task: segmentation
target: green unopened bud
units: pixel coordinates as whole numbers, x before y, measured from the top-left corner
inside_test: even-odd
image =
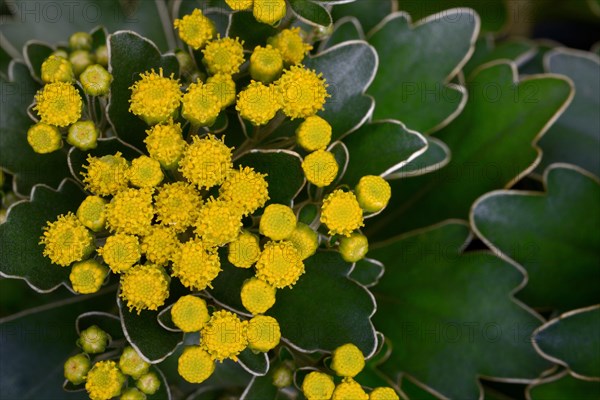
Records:
[[[161,383],[157,375],[153,372],[148,372],[140,377],[136,382],[136,387],[140,390],[146,394],[151,395],[155,393],[160,387]]]
[[[78,385],[84,382],[87,374],[91,367],[91,363],[89,357],[85,353],[81,353],[71,357],[65,362],[64,367],[64,377],[70,382],[75,385]]]
[[[53,152],[61,148],[62,146],[62,138],[60,132],[56,127],[43,123],[38,123],[29,128],[27,135],[27,141],[35,152],[41,154],[45,154]]]
[[[136,388],[127,388],[121,395],[120,400],[144,400],[147,398],[146,394],[142,392]]]
[[[291,385],[293,381],[293,377],[292,372],[287,366],[281,365],[274,372],[272,377],[272,381],[273,385],[279,388],[283,388],[287,387]]]
[[[83,351],[89,354],[95,354],[104,352],[107,346],[110,339],[110,336],[104,331],[97,326],[94,325],[81,332],[80,337],[77,342],[78,346],[82,348]]]
[[[67,140],[68,143],[84,151],[93,149],[97,147],[97,140],[99,133],[92,121],[78,121],[69,127],[68,131]]]
[[[95,52],[96,60],[97,63],[105,67],[109,66],[108,65],[108,50],[106,45],[102,45],[97,48]]]
[[[191,57],[187,52],[181,51],[177,51],[175,54],[180,66],[180,73],[182,76],[191,74],[196,68],[195,64]]]
[[[84,32],[77,32],[73,33],[69,39],[69,47],[73,50],[91,50],[92,46],[93,40],[92,36],[88,33]]]
[[[66,59],[62,57],[54,55],[50,55],[43,63],[41,67],[41,76],[43,81],[47,83],[54,82],[72,82],[74,79],[74,75],[72,67],[70,62]]]
[[[140,379],[144,375],[148,373],[150,366],[151,365],[142,359],[134,348],[129,346],[124,349],[119,361],[119,368],[124,374],[132,376],[135,379]]]
[[[98,64],[88,66],[80,76],[80,80],[85,93],[95,96],[99,96],[108,94],[112,80],[112,75],[102,66]]]
[[[359,233],[355,232],[348,237],[342,237],[340,240],[339,250],[341,254],[343,259],[347,262],[356,262],[360,260],[365,256],[368,251],[368,241],[367,237]]]
[[[62,49],[56,49],[52,54],[52,56],[55,56],[67,59],[69,58],[68,52],[66,50]]]
[[[69,61],[71,62],[74,74],[78,77],[86,68],[94,63],[94,57],[89,51],[85,50],[77,50],[72,52],[69,57]]]

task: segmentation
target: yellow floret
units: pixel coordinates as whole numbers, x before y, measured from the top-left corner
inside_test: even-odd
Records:
[[[40,242],[45,246],[43,254],[50,259],[52,263],[63,266],[67,266],[74,262],[83,260],[89,256],[94,250],[94,238],[90,232],[78,219],[74,214],[69,212],[68,214],[59,216],[55,222],[48,222]]]
[[[369,397],[359,384],[355,381],[351,379],[348,379],[339,384],[335,389],[331,400],[368,400]]]
[[[243,306],[251,313],[255,315],[264,313],[274,305],[276,300],[275,293],[276,295],[276,289],[264,281],[256,278],[251,278],[245,281],[241,289],[241,294],[240,294]]]
[[[243,215],[248,215],[253,213],[260,208],[269,200],[268,189],[268,184],[265,178],[268,175],[255,172],[253,168],[247,167],[240,167],[239,170],[233,170],[225,180],[219,190],[220,199],[224,200],[239,208]]]
[[[218,275],[221,270],[221,266],[218,253],[211,247],[207,246],[199,240],[192,240],[185,243],[180,247],[179,251],[174,254],[173,259],[172,275],[179,278],[184,286],[194,291],[200,291],[210,287],[212,288],[211,283]]]
[[[331,367],[339,376],[346,377],[354,377],[362,371],[365,365],[364,355],[358,347],[351,343],[347,343],[335,349],[332,355]]]
[[[376,388],[371,392],[369,396],[369,400],[399,400],[399,397],[395,391],[395,390],[389,387],[380,387]]]
[[[327,196],[323,202],[320,221],[328,227],[330,235],[338,234],[349,237],[352,231],[364,226],[362,209],[360,207],[356,198],[353,193],[348,192],[338,189]]]
[[[178,250],[180,244],[173,229],[168,227],[153,225],[149,234],[142,239],[141,245],[141,249],[148,261],[159,266],[163,266],[168,263],[174,253]]]
[[[172,169],[177,167],[179,161],[182,156],[187,143],[183,140],[180,123],[175,124],[156,125],[147,131],[148,136],[144,139],[150,157],[158,161],[164,169]]]
[[[141,310],[147,309],[152,310],[156,310],[164,304],[169,295],[169,286],[170,280],[163,268],[150,264],[131,267],[126,273],[121,276],[121,290],[120,297],[125,300],[130,311],[135,308],[139,314]]]
[[[254,0],[253,13],[255,19],[259,22],[272,25],[284,18],[286,16],[286,12],[287,6],[285,0]]]
[[[239,38],[234,38],[226,37],[224,38],[220,38],[209,43],[206,46],[202,51],[204,55],[203,61],[209,73],[215,75],[213,74],[221,73],[231,75],[239,72],[239,67],[244,63],[243,42],[239,42]]]
[[[264,280],[276,288],[292,287],[297,282],[299,278],[305,271],[304,264],[300,257],[298,252],[292,243],[288,241],[280,242],[268,242],[265,246],[256,264],[256,277],[260,279]]]
[[[236,95],[236,85],[234,81],[230,75],[224,74],[217,74],[208,78],[205,85],[213,95],[217,97],[219,102],[219,108],[223,109],[235,103]]]
[[[261,251],[259,244],[259,240],[257,236],[247,231],[242,231],[239,236],[228,245],[228,259],[230,263],[239,268],[249,268],[257,261]]]
[[[105,228],[106,221],[105,212],[106,201],[98,196],[87,196],[78,208],[76,215],[81,223],[90,230],[97,232]]]
[[[237,357],[246,347],[248,342],[247,337],[247,322],[239,319],[237,315],[225,310],[221,310],[213,313],[208,323],[201,331],[201,345],[211,356],[215,360],[222,361],[228,358],[237,361]]]
[[[144,236],[149,232],[154,214],[154,210],[152,204],[152,189],[145,188],[143,189],[127,189],[115,195],[111,201],[106,207],[107,227],[112,232],[126,233],[136,235]]]
[[[223,246],[234,240],[238,235],[242,226],[242,216],[240,210],[232,204],[225,201],[209,198],[199,212],[198,221],[197,219],[195,233],[207,244],[213,246]]]
[[[248,343],[248,347],[254,351],[267,352],[275,348],[279,344],[281,337],[280,326],[275,318],[268,316],[259,315],[252,318],[248,323],[247,329]]]
[[[218,139],[213,135],[209,135],[201,139],[194,137],[193,142],[185,151],[183,157],[179,163],[180,167],[179,170],[186,179],[200,188],[210,188],[214,186],[222,184],[225,179],[229,174],[233,166],[232,161],[232,149],[226,146],[223,141]]]
[[[147,124],[152,125],[165,122],[171,118],[175,117],[182,98],[179,81],[173,78],[173,74],[169,77],[163,77],[163,71],[161,67],[158,74],[153,71],[140,74],[141,79],[137,81],[130,88],[132,91],[129,111],[143,119]]]
[[[254,0],[225,0],[226,4],[233,10],[238,11],[249,10],[253,5]]]
[[[51,55],[42,63],[41,70],[41,77],[44,82],[48,83],[60,81],[63,82],[72,82],[74,79],[74,75],[72,67],[70,62],[64,58],[56,55]]]
[[[158,193],[155,196],[155,207],[157,215],[157,220],[162,224],[172,228],[177,232],[182,232],[195,223],[197,219],[199,210],[202,204],[202,198],[192,185],[182,182],[171,183],[164,185],[158,189]]]
[[[121,392],[122,387],[126,380],[125,376],[120,372],[115,362],[113,361],[100,361],[95,364],[88,373],[86,379],[85,388],[91,400],[108,400],[119,395]]]
[[[311,51],[313,47],[309,44],[304,42],[303,38],[304,34],[299,27],[289,29],[285,29],[275,36],[268,39],[268,43],[278,50],[282,55],[284,61],[288,66],[298,64],[302,62],[306,54]]]
[[[269,44],[265,47],[257,46],[252,53],[250,60],[250,72],[252,79],[268,84],[279,78],[283,70],[283,60],[280,52]]]
[[[214,90],[211,86],[204,85],[201,81],[197,83],[193,83],[188,87],[187,91],[183,97],[182,104],[182,116],[196,126],[209,126],[213,125],[221,109],[221,104],[220,99],[215,95]]]
[[[333,182],[337,175],[339,170],[339,167],[334,155],[330,152],[323,150],[318,150],[305,157],[302,163],[302,168],[308,181],[318,187],[323,187],[327,186]]]
[[[158,186],[164,178],[164,176],[159,162],[147,156],[140,156],[132,161],[127,175],[130,183],[134,186],[141,188],[150,188]]]
[[[307,400],[327,400],[331,399],[335,386],[333,379],[331,376],[321,372],[313,371],[306,376],[302,384],[302,391]]]
[[[179,37],[187,44],[195,50],[202,48],[207,42],[213,38],[216,32],[214,24],[208,17],[204,16],[200,9],[194,9],[191,15],[184,15],[182,19],[176,19],[174,22],[174,27],[179,30]]]
[[[73,290],[78,293],[85,294],[89,294],[97,292],[101,287],[108,273],[108,268],[95,260],[85,260],[87,261],[76,262],[73,266],[69,277]]]
[[[281,240],[286,239],[291,235],[295,228],[297,223],[297,219],[292,209],[287,206],[279,204],[272,204],[266,207],[260,221],[259,230],[261,234],[273,240]]]
[[[139,261],[141,256],[139,241],[136,236],[118,233],[107,238],[104,246],[98,250],[98,254],[103,257],[104,262],[106,262],[114,273],[121,273],[126,271]]]
[[[368,176],[363,176],[360,180],[355,189],[357,198],[362,209],[368,212],[376,212],[380,211],[386,207],[391,197],[391,188],[388,182],[381,178],[383,177],[370,175]]]
[[[87,172],[82,172],[84,185],[86,189],[95,194],[101,196],[106,196],[113,195],[127,188],[127,177],[128,163],[126,159],[122,157],[121,153],[119,151],[114,155],[106,155],[99,158],[88,155],[87,162],[89,164],[83,166]]]
[[[211,376],[215,368],[215,363],[207,351],[199,346],[186,346],[178,361],[178,372],[182,378],[191,383],[199,384],[203,382]]]
[[[35,98],[36,104],[33,109],[36,110],[43,123],[60,127],[64,127],[74,123],[80,119],[82,110],[82,100],[80,95],[76,88],[70,83],[60,82],[54,82],[46,85],[36,93]]]
[[[353,263],[363,259],[368,251],[368,241],[367,237],[359,233],[355,232],[348,237],[342,237],[340,240],[339,250],[342,256],[345,261]]]
[[[304,260],[309,257],[313,255],[316,251],[319,245],[318,234],[306,224],[298,222],[294,230],[291,235],[288,239],[294,246],[297,250],[301,259]]]
[[[332,129],[330,124],[321,117],[315,115],[309,117],[300,125],[296,131],[297,143],[305,150],[311,152],[316,150],[325,149],[328,144],[330,143],[332,135]]]
[[[178,299],[171,309],[171,317],[174,324],[184,332],[196,332],[201,330],[209,320],[210,318],[205,300],[195,296],[187,295]]]
[[[260,82],[252,81],[248,87],[239,93],[236,108],[239,112],[241,117],[249,121],[256,126],[265,125],[274,118],[277,112],[281,109],[282,97],[277,87],[273,85],[267,86]]]
[[[27,140],[32,149],[39,154],[46,154],[54,152],[62,147],[62,137],[59,130],[54,126],[43,123],[38,123],[30,127],[27,133]]]
[[[276,83],[280,89],[283,97],[283,112],[292,119],[299,118],[306,118],[315,114],[319,111],[323,110],[326,99],[331,96],[327,92],[326,88],[328,87],[321,73],[317,74],[315,71],[307,69],[300,65],[295,65],[289,70],[285,71],[283,75]]]

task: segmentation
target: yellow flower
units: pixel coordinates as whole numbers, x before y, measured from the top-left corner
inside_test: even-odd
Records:
[[[157,186],[161,183],[164,178],[164,176],[159,162],[147,156],[140,156],[132,161],[127,174],[130,183],[134,186],[141,188],[149,188]]]
[[[38,123],[29,128],[27,135],[27,140],[32,149],[39,154],[46,154],[54,152],[62,147],[62,137],[59,130],[54,126],[43,123]]]
[[[155,198],[155,207],[157,215],[157,220],[162,224],[172,228],[177,232],[182,232],[194,224],[197,219],[198,213],[202,203],[202,199],[193,186],[184,182],[178,182],[170,184],[166,184],[159,188]]]
[[[223,109],[235,103],[236,95],[236,85],[234,81],[230,75],[224,74],[217,74],[208,78],[205,85],[213,95],[217,97],[219,102],[219,108]]]
[[[248,10],[252,8],[254,0],[225,0],[226,4],[233,10],[237,11]]]
[[[184,286],[195,291],[200,291],[210,287],[212,288],[211,283],[218,275],[221,270],[221,266],[218,253],[211,247],[206,246],[201,240],[192,240],[183,244],[173,257],[172,276],[178,277]]]
[[[360,180],[355,189],[357,198],[362,209],[368,212],[378,212],[386,207],[391,197],[391,188],[388,182],[381,178],[383,177],[370,175],[368,176],[363,176]]]
[[[222,184],[225,179],[230,172],[233,166],[232,161],[232,149],[226,146],[223,141],[218,139],[213,135],[209,135],[201,139],[194,137],[193,142],[185,151],[183,157],[179,163],[180,167],[179,170],[186,179],[200,188],[210,188],[214,186]]]
[[[256,277],[265,281],[277,288],[292,287],[304,272],[304,264],[301,259],[298,252],[292,243],[288,241],[280,242],[268,242],[265,246],[256,264]]]
[[[336,387],[333,393],[332,400],[368,400],[369,397],[362,388],[360,384],[351,379],[345,380]]]
[[[59,82],[54,82],[46,85],[36,93],[35,98],[36,104],[33,109],[37,111],[43,123],[60,127],[64,127],[74,123],[80,119],[82,110],[82,99],[77,90],[71,83]]]
[[[128,163],[126,159],[122,157],[121,153],[118,152],[114,155],[106,155],[99,158],[88,155],[87,160],[88,164],[83,166],[87,171],[82,173],[84,180],[85,188],[96,195],[105,196],[113,195],[127,188],[127,177]]]
[[[254,0],[253,13],[255,19],[259,22],[272,25],[282,19],[286,16],[286,12],[287,6],[285,0]]]
[[[97,141],[99,133],[93,121],[78,121],[71,125],[68,130],[67,142],[81,150],[87,151],[97,147]]]
[[[395,390],[389,387],[379,387],[377,388],[376,388],[370,393],[369,400],[399,400],[399,397],[395,391]]]
[[[254,213],[258,209],[262,207],[269,200],[268,189],[268,184],[265,178],[268,175],[255,172],[253,168],[247,167],[240,167],[239,170],[233,170],[228,176],[220,188],[219,194],[220,198],[232,204],[233,206],[238,207],[244,216]]]
[[[68,214],[59,216],[55,222],[48,222],[40,242],[45,246],[43,254],[49,258],[55,264],[63,266],[67,266],[74,262],[83,260],[89,256],[94,250],[94,239],[92,235],[78,219],[74,214],[69,212]]]
[[[114,273],[119,273],[127,271],[129,269],[140,260],[141,255],[139,241],[136,236],[129,235],[122,233],[118,233],[107,238],[104,246],[98,250],[98,254],[101,255],[105,263],[108,264],[111,269]]]
[[[149,232],[154,214],[152,203],[152,189],[145,188],[143,189],[127,189],[115,195],[111,201],[106,207],[107,227],[112,232],[126,233],[130,234],[143,236]]]
[[[87,375],[85,387],[90,399],[95,400],[108,400],[119,395],[121,392],[122,387],[126,380],[124,376],[119,370],[115,362],[113,361],[100,361],[95,363]]]
[[[251,313],[255,315],[264,313],[274,305],[276,300],[275,294],[276,290],[274,287],[259,279],[253,277],[245,281],[241,289],[241,294],[240,294],[243,306]]]
[[[157,265],[162,266],[168,263],[172,256],[178,249],[180,244],[173,229],[168,227],[153,225],[149,234],[142,239],[141,245],[141,249],[148,261]]]
[[[303,223],[298,222],[294,230],[291,235],[288,239],[294,246],[298,252],[301,259],[304,260],[309,257],[313,255],[316,251],[319,245],[318,234],[307,225]]]
[[[206,46],[202,51],[204,55],[203,61],[209,73],[215,75],[213,74],[221,73],[231,75],[239,72],[239,67],[244,63],[243,42],[239,42],[239,38],[234,38],[226,37],[224,38],[220,38],[209,43]]]
[[[42,63],[41,70],[41,78],[45,83],[58,82],[58,81],[65,82],[70,82],[74,81],[74,73],[70,62],[64,58],[56,55],[51,55]]]
[[[223,246],[234,240],[238,235],[242,226],[242,216],[238,208],[227,202],[220,200],[216,200],[211,197],[200,210],[198,219],[196,223],[196,228],[195,233],[207,244],[213,246]]]
[[[178,361],[178,372],[182,378],[191,383],[199,384],[203,382],[211,376],[215,368],[215,363],[207,351],[198,346],[186,346]]]
[[[351,232],[363,226],[363,214],[356,198],[353,193],[348,192],[338,189],[327,196],[323,202],[320,221],[328,227],[330,235],[338,234],[349,237]]]
[[[309,44],[304,42],[303,38],[304,34],[299,27],[289,29],[285,29],[273,37],[269,38],[267,42],[280,52],[284,61],[288,66],[298,64],[302,62],[306,54],[314,48]]]
[[[196,83],[192,83],[188,88],[183,98],[182,116],[196,126],[209,126],[213,125],[221,109],[221,103],[219,98],[215,95],[212,87],[205,85],[201,82]]]
[[[363,259],[368,251],[368,241],[367,237],[357,232],[353,232],[349,237],[342,237],[340,240],[339,250],[342,256],[345,261],[353,263]]]
[[[276,319],[272,317],[260,315],[252,318],[248,323],[247,329],[248,343],[248,347],[254,351],[267,352],[275,348],[279,344],[281,337],[280,327]]]
[[[150,157],[158,161],[166,169],[172,169],[178,166],[178,163],[183,154],[186,144],[182,137],[181,127],[179,123],[172,124],[156,125],[145,132],[149,135],[144,140]]]
[[[249,121],[256,126],[264,125],[274,118],[276,114],[281,108],[282,98],[280,93],[274,85],[267,86],[260,82],[252,81],[250,85],[244,90],[239,93],[236,106],[236,110],[240,112],[241,117]]]
[[[307,151],[311,152],[316,150],[325,149],[331,140],[332,134],[332,129],[330,124],[321,117],[315,115],[307,118],[300,125],[296,131],[297,142],[300,147]]]
[[[195,296],[187,295],[178,299],[171,309],[171,317],[174,324],[184,332],[196,332],[201,330],[209,320],[210,318],[205,300]]]
[[[139,379],[143,375],[149,372],[150,365],[148,362],[144,361],[135,349],[130,346],[124,348],[119,360],[119,368],[123,373],[132,377],[135,379]]]
[[[101,264],[95,260],[85,260],[87,261],[76,262],[73,266],[69,277],[73,290],[82,294],[88,294],[97,292],[101,287],[108,273],[108,268]]]
[[[237,355],[243,351],[247,345],[247,321],[241,321],[235,314],[228,311],[222,310],[213,313],[208,323],[201,331],[201,345],[210,355],[215,360],[222,361],[229,358],[237,362]]]
[[[335,349],[332,355],[331,369],[335,371],[339,376],[346,377],[354,377],[362,371],[365,365],[364,355],[358,347],[351,343],[347,343]]]
[[[260,221],[259,230],[261,234],[273,240],[280,240],[287,239],[295,229],[297,222],[296,216],[291,208],[287,206],[279,204],[272,204],[266,207]]]
[[[132,91],[129,111],[143,119],[147,124],[152,125],[165,122],[176,116],[177,110],[180,104],[182,95],[180,89],[179,81],[173,78],[173,74],[169,77],[163,77],[163,71],[161,67],[158,74],[153,71],[141,73],[141,79],[135,82],[130,88]]]
[[[214,37],[216,30],[212,21],[207,17],[203,15],[201,9],[194,9],[191,15],[186,15],[181,19],[176,19],[174,22],[174,27],[179,30],[179,37],[187,44],[195,50],[202,48],[210,40]]]
[[[247,231],[242,231],[239,236],[228,245],[228,259],[230,263],[239,268],[249,268],[257,261],[261,251],[259,244],[259,240],[257,236]]]
[[[315,71],[307,69],[300,65],[296,65],[284,72],[282,76],[276,83],[280,88],[283,98],[283,112],[292,119],[299,118],[306,118],[315,114],[319,111],[324,109],[324,105],[329,95],[326,89],[328,87],[321,73],[317,74]]]
[[[283,60],[280,52],[269,44],[265,47],[257,46],[252,53],[250,60],[250,72],[252,79],[268,84],[277,79],[281,74],[283,70]]]
[[[304,173],[308,181],[318,187],[323,187],[327,186],[333,182],[337,175],[339,170],[338,164],[334,155],[330,152],[323,150],[318,150],[305,157],[302,166]]]
[[[125,300],[130,311],[135,308],[139,314],[141,310],[147,309],[152,310],[156,310],[164,304],[169,295],[169,286],[170,280],[163,268],[150,264],[131,267],[126,273],[121,276],[121,290],[120,297]]]
[[[321,372],[313,371],[306,376],[302,384],[302,391],[307,400],[327,400],[331,399],[335,386],[333,379],[331,376]]]

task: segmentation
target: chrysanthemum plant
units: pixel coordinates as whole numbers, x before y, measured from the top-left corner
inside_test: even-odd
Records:
[[[15,21],[2,26],[9,45],[2,47],[0,160],[3,194],[0,275],[21,280],[50,301],[0,321],[2,398],[181,399],[311,399],[494,398],[494,390],[523,391],[533,400],[598,392],[600,204],[598,133],[599,56],[525,41],[494,42],[494,34],[502,30],[497,17],[482,20],[474,9],[458,8],[412,18],[391,0],[226,0],[197,2],[140,1],[133,11],[105,1],[89,1],[101,14],[94,22],[75,13],[73,24],[19,19],[26,10],[14,5]],[[41,27],[48,42],[21,40]]]

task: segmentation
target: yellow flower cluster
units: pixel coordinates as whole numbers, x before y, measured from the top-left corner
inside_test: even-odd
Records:
[[[248,10],[252,9],[254,17],[259,22],[272,25],[283,19],[286,15],[286,4],[285,0],[224,0],[232,10],[239,11]]]

